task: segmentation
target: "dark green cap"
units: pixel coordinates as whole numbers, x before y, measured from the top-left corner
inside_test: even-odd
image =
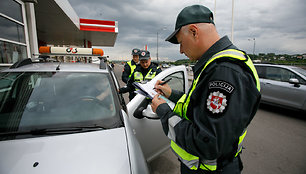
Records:
[[[178,14],[176,21],[175,30],[175,31],[165,40],[178,45],[178,42],[176,36],[177,33],[181,28],[182,27],[189,24],[200,23],[210,23],[214,24],[213,19],[213,14],[207,7],[200,5],[194,5],[186,7]]]
[[[139,56],[139,60],[148,60],[150,57],[150,52],[145,50],[141,50]]]
[[[136,48],[133,49],[131,54],[134,55],[139,55],[140,53],[140,49]]]

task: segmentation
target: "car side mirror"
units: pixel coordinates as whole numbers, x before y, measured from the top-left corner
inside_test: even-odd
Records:
[[[150,101],[146,99],[144,99],[136,109],[134,113],[133,114],[134,117],[140,119],[144,118],[153,119],[159,119],[159,118],[156,113],[153,112],[150,104]]]
[[[294,78],[290,78],[289,81],[290,84],[294,84],[295,87],[300,87],[300,83],[298,79]]]
[[[135,118],[141,119],[145,117],[143,114],[143,110],[146,109],[149,104],[149,101],[145,99],[139,104],[139,105],[134,112],[133,115]]]
[[[151,105],[148,105],[147,108],[142,111],[142,116],[143,114],[146,118],[151,119],[159,119],[159,116],[155,113],[153,111]]]

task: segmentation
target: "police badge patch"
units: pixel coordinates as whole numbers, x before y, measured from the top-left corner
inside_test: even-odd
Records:
[[[146,52],[141,52],[141,55],[144,56],[146,55]]]
[[[210,93],[210,94],[207,100],[207,108],[213,113],[222,113],[227,105],[227,101],[226,97],[222,92],[221,94],[218,90],[217,92],[214,92]]]
[[[228,105],[228,102],[230,98],[231,94],[234,90],[235,88],[230,83],[223,81],[217,80],[219,81],[210,81],[208,85],[209,91],[209,95],[206,101],[206,105],[209,112],[210,111],[214,116],[220,116],[225,112]]]

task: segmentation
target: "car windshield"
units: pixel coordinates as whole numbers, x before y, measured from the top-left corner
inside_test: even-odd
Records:
[[[2,72],[0,75],[0,97],[1,101],[0,108],[0,133],[11,132],[17,132],[37,129],[82,126],[89,126],[98,125],[104,128],[111,128],[120,126],[122,123],[114,99],[114,88],[110,82],[110,78],[107,74],[97,73],[43,72],[12,72],[8,73]]]
[[[301,68],[295,67],[296,68],[291,68],[294,70],[298,72],[304,76],[305,78],[306,76],[306,70],[305,70]]]

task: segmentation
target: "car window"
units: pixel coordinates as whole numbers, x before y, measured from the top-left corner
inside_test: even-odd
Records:
[[[306,70],[298,67],[296,67],[292,68],[292,69],[298,72],[304,76],[305,78],[306,76]]]
[[[178,72],[174,73],[170,75],[163,79],[164,82],[166,80],[170,78],[172,79],[168,82],[168,84],[171,88],[172,89],[179,91],[185,92],[183,91],[185,91],[184,86],[185,86],[184,81],[185,83],[184,76],[183,72]]]
[[[306,80],[304,80],[306,77],[306,70],[305,70],[301,68],[295,67],[296,68],[291,68],[294,70],[298,72],[304,76],[304,79],[301,77],[297,75],[296,76],[296,77],[299,81],[301,84],[306,85]]]
[[[281,76],[281,72],[280,74],[281,69],[276,67],[267,67],[266,70],[266,78],[272,80],[281,81],[282,77]]]
[[[257,66],[255,65],[256,70],[258,74],[259,78],[265,78],[265,74],[266,68],[262,66]]]
[[[95,73],[76,73],[54,72],[17,73],[1,73],[0,76],[0,132],[26,130],[36,128],[45,128],[76,125],[100,125],[106,128],[111,128],[117,125],[121,120],[114,101],[114,91],[111,86],[110,78],[107,74]]]
[[[277,67],[267,67],[266,70],[266,78],[272,80],[274,80],[284,82],[289,82],[289,79],[293,78],[298,79],[301,84],[305,84],[305,81],[303,79],[293,72],[289,70],[283,68]]]

